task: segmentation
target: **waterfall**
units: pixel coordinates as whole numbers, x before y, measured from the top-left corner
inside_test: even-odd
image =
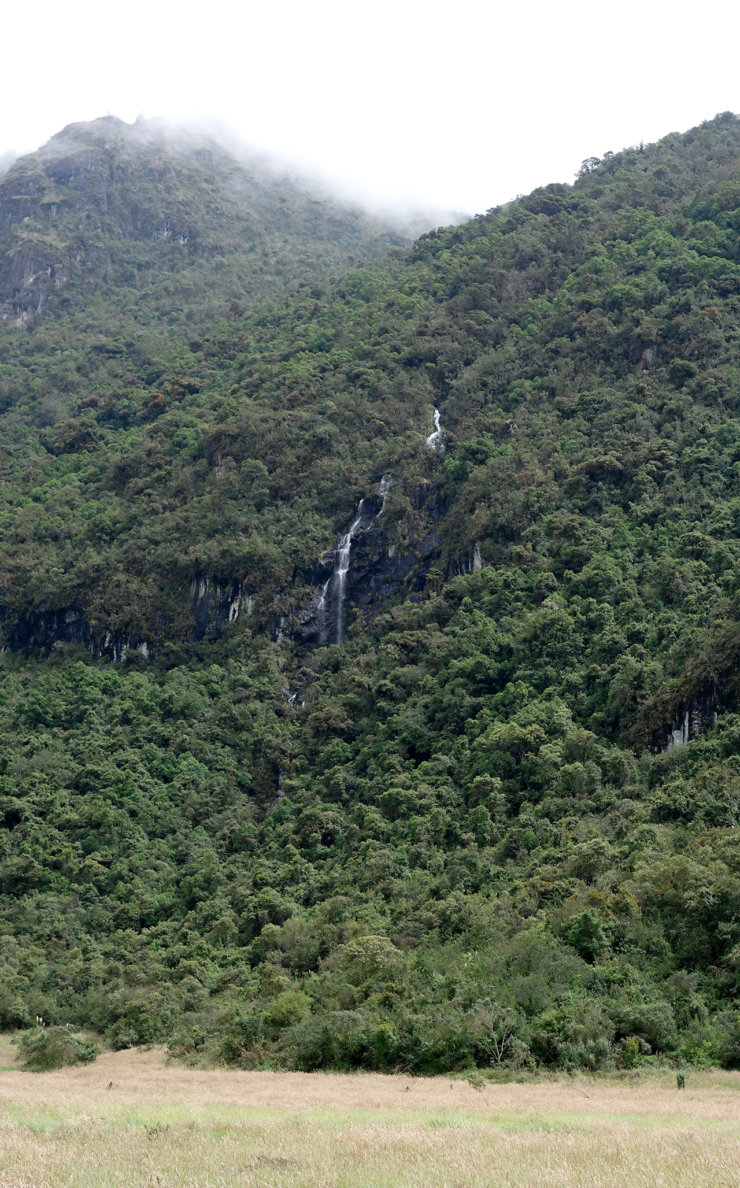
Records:
[[[320,646],[325,646],[327,642],[327,619],[328,599],[332,578],[330,577],[323,586],[319,598],[317,606],[317,613],[319,640]]]
[[[376,519],[380,517],[384,510],[386,499],[392,483],[392,479],[390,475],[383,475],[379,484],[379,494],[381,501],[381,506],[376,518]]]
[[[281,643],[284,637],[286,628],[288,623],[288,617],[283,615],[278,618],[277,625],[273,636],[275,643]]]
[[[344,604],[347,574],[349,569],[351,546],[352,538],[362,524],[364,499],[360,499],[356,517],[351,526],[348,533],[341,538],[335,556],[335,565],[333,577],[333,589],[336,605],[336,643],[340,645],[343,641],[344,619]]]
[[[333,568],[331,576],[323,585],[313,604],[319,646],[326,646],[331,641],[341,645],[344,639],[344,611],[352,541],[361,532],[368,531],[383,513],[387,496],[392,483],[391,475],[381,476],[378,486],[378,497],[368,500],[370,506],[366,508],[366,499],[361,499],[348,532],[341,537],[333,554]],[[334,638],[330,641],[330,633]]]
[[[439,411],[435,406],[433,416],[434,431],[427,437],[426,442],[427,447],[435,452],[444,453],[444,441],[443,443],[444,432],[441,427],[441,419]]]

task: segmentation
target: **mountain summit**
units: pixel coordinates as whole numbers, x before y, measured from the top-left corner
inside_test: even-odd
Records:
[[[18,324],[39,316],[62,290],[68,303],[78,291],[88,297],[115,289],[126,290],[142,317],[161,313],[156,290],[167,280],[170,306],[185,314],[194,282],[203,291],[250,301],[280,291],[288,280],[313,271],[330,274],[403,242],[403,237],[361,212],[310,191],[307,185],[274,171],[263,160],[238,158],[209,137],[171,128],[158,121],[140,121],[130,126],[111,115],[92,122],[69,125],[37,152],[17,159],[0,181],[0,317]],[[195,268],[198,282],[186,279]]]

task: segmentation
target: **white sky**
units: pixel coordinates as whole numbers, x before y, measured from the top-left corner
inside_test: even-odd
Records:
[[[731,0],[687,4],[684,0],[624,0],[619,6],[594,0],[530,1],[505,0],[375,0],[361,5],[350,0],[247,0],[234,4],[163,0],[129,0],[122,6],[106,6],[98,0],[38,0],[33,6],[7,5],[2,16],[4,101],[0,114],[0,150],[31,151],[68,123],[112,113],[129,122],[141,115],[179,120],[216,119],[237,132],[249,145],[281,155],[370,200],[468,212],[481,211],[550,181],[571,181],[583,158],[684,130],[724,110],[740,111],[740,73],[737,64],[740,6]]]

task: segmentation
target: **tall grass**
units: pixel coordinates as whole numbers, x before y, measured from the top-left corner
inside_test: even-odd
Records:
[[[542,1081],[475,1088],[463,1081],[368,1075],[283,1074],[188,1070],[166,1064],[161,1052],[105,1054],[92,1066],[43,1074],[0,1072],[0,1188],[141,1188],[231,1188],[235,1186],[358,1188],[496,1185],[531,1188],[736,1188],[740,1163],[740,1076],[726,1073],[689,1076],[686,1091],[679,1092],[670,1074],[633,1083],[609,1081]]]

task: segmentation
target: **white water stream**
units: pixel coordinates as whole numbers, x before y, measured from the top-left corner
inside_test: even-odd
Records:
[[[323,586],[320,594],[317,608],[317,612],[319,631],[319,641],[323,646],[326,641],[326,626],[328,603],[329,592],[332,581],[331,576]]]
[[[386,499],[392,483],[392,478],[388,475],[383,475],[379,484],[379,494],[381,501],[381,505],[380,510],[377,514],[376,519],[380,517],[384,511]]]
[[[441,427],[441,419],[439,410],[435,406],[433,417],[434,431],[427,437],[426,442],[427,447],[433,451],[440,453],[444,453],[444,431]]]
[[[365,510],[365,499],[360,499],[354,519],[347,533],[341,537],[334,552],[333,572],[321,589],[316,606],[319,639],[322,646],[326,646],[333,610],[334,642],[341,645],[344,639],[344,623],[347,579],[350,565],[352,541],[360,532],[365,531],[383,514],[387,497],[392,483],[391,475],[383,475],[378,486],[378,494],[381,508],[375,513]]]
[[[340,645],[343,641],[344,617],[344,605],[347,575],[350,563],[351,541],[362,524],[364,499],[360,499],[356,517],[347,533],[340,540],[335,556],[335,567],[333,576],[335,603],[336,601],[336,642]]]

